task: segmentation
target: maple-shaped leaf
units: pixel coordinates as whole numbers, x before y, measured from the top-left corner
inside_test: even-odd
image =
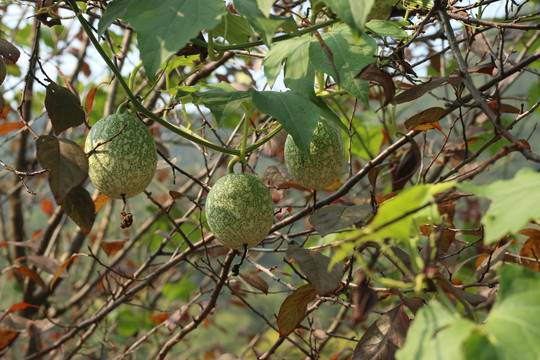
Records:
[[[304,317],[306,313],[308,304],[316,298],[316,289],[310,284],[306,284],[297,289],[285,299],[280,308],[277,319],[278,328],[280,337],[285,337],[295,329]]]
[[[55,134],[58,135],[65,130],[83,124],[85,120],[85,112],[81,104],[80,99],[69,90],[53,82],[50,82],[46,89],[45,106],[53,127]]]
[[[540,218],[540,180],[540,174],[531,168],[523,168],[518,171],[513,179],[507,180],[500,180],[487,185],[476,186],[468,183],[462,183],[457,186],[462,190],[467,191],[480,196],[486,197],[492,200],[488,210],[484,215],[481,221],[485,228],[484,243],[489,244],[495,242],[504,236],[510,233],[515,233],[525,226],[531,220]]]

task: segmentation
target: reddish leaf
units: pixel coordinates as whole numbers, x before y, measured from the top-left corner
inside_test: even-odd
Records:
[[[52,202],[49,198],[45,198],[40,202],[41,209],[44,213],[48,215],[52,215],[54,210],[54,206]]]
[[[238,274],[243,281],[264,293],[265,295],[268,294],[269,286],[256,272],[246,272]]]
[[[96,86],[96,87],[91,89],[88,93],[85,99],[84,108],[84,109],[86,113],[86,123],[89,120],[91,111],[92,110],[94,101],[95,95],[98,89],[102,84],[106,84],[108,82],[101,82],[101,83]]]
[[[120,251],[123,247],[126,240],[116,240],[114,241],[106,242],[102,242],[100,246],[108,256],[113,256]]]
[[[45,105],[47,112],[52,123],[55,135],[58,135],[66,129],[77,126],[84,123],[85,119],[85,113],[80,103],[79,98],[66,88],[58,85],[52,81],[46,88]]]
[[[157,314],[151,315],[149,317],[150,320],[157,325],[158,325],[165,321],[169,318],[167,313],[163,312]]]
[[[375,359],[393,359],[396,351],[403,346],[408,328],[409,328],[410,320],[400,305],[392,310],[383,315],[369,327],[358,343],[354,351],[352,360]]]
[[[523,265],[528,268],[535,271],[540,271],[540,237],[530,237],[525,243],[522,248],[520,252],[520,256],[536,259],[535,261],[527,260],[523,260]]]
[[[184,196],[183,194],[177,191],[171,190],[169,190],[169,194],[171,197],[171,198],[175,200]]]
[[[20,56],[20,51],[12,44],[8,41],[2,38],[0,38],[0,55],[4,57],[4,59],[5,59],[12,63],[16,63]]]
[[[95,208],[95,213],[96,215],[99,211],[111,198],[103,194],[99,194],[97,198],[93,200]]]
[[[58,268],[53,277],[53,279],[51,283],[50,288],[52,290],[54,284],[58,278],[75,257],[82,256],[88,256],[84,254],[74,254],[69,258]]]
[[[25,126],[22,122],[6,122],[8,123],[4,123],[0,124],[0,135],[2,135],[10,132],[14,130],[19,129]]]
[[[15,270],[24,276],[26,276],[45,290],[47,290],[47,286],[43,280],[36,271],[27,267],[22,266],[20,267],[16,267]]]
[[[18,331],[3,329],[4,330],[0,330],[0,351],[1,351],[5,348],[10,345],[13,340],[17,337],[18,333]]]
[[[318,252],[307,250],[294,245],[289,245],[287,252],[287,256],[294,259],[311,284],[316,288],[317,292],[321,296],[325,296],[330,294],[336,290],[341,284],[341,280],[343,273],[341,267],[335,264],[329,272],[328,268],[330,263],[330,258]]]
[[[540,230],[536,229],[523,229],[518,232],[518,233],[535,239],[539,239],[540,241]]]
[[[513,106],[506,104],[501,103],[497,101],[492,101],[488,103],[489,107],[495,111],[497,111],[500,113],[512,113],[519,114],[520,110]]]
[[[487,74],[491,76],[493,76],[493,71],[498,68],[497,67],[493,58],[492,58],[490,62],[488,63],[481,64],[468,68],[469,73],[475,73],[473,72]]]
[[[5,106],[4,104],[1,110],[2,110],[0,114],[0,119],[5,119],[11,110],[10,106],[5,104]]]
[[[294,330],[304,317],[306,313],[308,304],[316,298],[316,289],[310,284],[306,284],[296,290],[284,300],[280,308],[277,319],[280,337],[285,337]]]

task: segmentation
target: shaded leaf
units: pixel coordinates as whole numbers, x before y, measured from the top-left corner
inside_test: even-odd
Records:
[[[60,204],[65,213],[77,224],[83,233],[88,234],[91,230],[96,217],[94,203],[88,191],[82,186],[77,186],[68,193]]]
[[[490,256],[486,256],[477,268],[476,271],[476,277],[477,281],[481,281],[484,279],[488,279],[492,278],[495,274],[495,272],[499,267],[503,265],[504,260],[506,253],[508,249],[512,244],[511,242],[508,242],[502,246],[498,247]]]
[[[44,256],[36,255],[30,255],[26,257],[28,261],[29,261],[35,266],[39,269],[45,271],[50,274],[54,274],[55,272],[61,264],[59,261],[53,258]]]
[[[400,305],[381,316],[369,327],[360,340],[355,348],[352,360],[383,359],[393,359],[397,350],[403,346],[410,322],[410,320]]]
[[[382,106],[386,106],[393,100],[395,93],[395,86],[391,76],[385,71],[378,68],[377,64],[373,63],[363,69],[357,76],[358,78],[370,81],[381,86],[383,88],[385,99],[384,103],[381,102]]]
[[[404,155],[401,159],[398,165],[393,169],[392,174],[393,181],[392,186],[393,191],[397,191],[402,189],[408,181],[412,178],[419,168],[421,164],[421,155],[420,150],[418,146],[413,138],[408,139],[411,144],[410,148]]]
[[[336,264],[333,265],[329,273],[330,258],[320,253],[302,248],[294,245],[289,245],[287,252],[287,257],[294,259],[308,280],[315,288],[317,293],[321,296],[325,296],[332,293],[341,286],[341,279],[343,275],[342,269]]]
[[[446,84],[450,84],[455,87],[461,82],[461,78],[456,76],[447,77],[433,78],[428,82],[410,88],[395,96],[394,101],[397,104],[408,102],[416,99],[424,95],[433,90]]]
[[[243,281],[264,293],[266,295],[268,294],[269,286],[256,272],[243,272],[239,274],[239,276]]]
[[[37,158],[42,167],[49,170],[49,184],[56,201],[60,204],[71,190],[82,184],[86,178],[88,173],[88,161],[85,153],[77,144],[69,140],[55,137],[50,135],[41,135],[37,140]]]
[[[31,269],[27,267],[21,266],[19,267],[15,267],[15,270],[21,274],[22,275],[27,277],[35,283],[45,290],[47,290],[47,287],[45,283],[38,273],[32,269]]]
[[[519,114],[520,110],[517,108],[513,106],[506,104],[501,103],[497,101],[490,101],[492,102],[488,102],[489,107],[495,111],[498,111],[498,113],[510,113]]]
[[[278,328],[280,337],[285,337],[294,330],[304,317],[306,313],[308,304],[316,298],[316,289],[310,284],[306,284],[296,290],[285,299],[280,308],[277,319]]]
[[[364,274],[360,272],[357,277],[357,287],[353,289],[352,298],[352,303],[355,305],[353,309],[352,322],[352,326],[354,327],[361,323],[365,321],[369,315],[376,307],[378,303],[378,296],[376,292],[369,287],[369,279]]]
[[[196,1],[184,0],[162,0],[158,2],[143,0],[131,0],[124,10],[115,10],[124,12],[122,17],[131,24],[137,33],[137,45],[140,51],[142,61],[148,77],[153,78],[156,71],[168,58],[186,45],[190,39],[197,37],[201,30],[206,29],[211,30],[219,23],[225,8],[223,1],[219,0],[200,0]]]
[[[480,196],[490,198],[492,201],[487,211],[484,215],[481,221],[485,228],[485,236],[484,240],[487,245],[497,241],[505,235],[509,233],[515,233],[523,227],[531,220],[540,218],[540,203],[538,200],[540,197],[540,174],[531,168],[521,168],[512,180],[499,180],[488,185],[476,186],[462,182],[458,186],[461,190],[468,191]]]
[[[4,59],[5,59],[12,63],[16,63],[18,60],[20,56],[20,52],[13,44],[6,40],[2,38],[0,38],[0,55],[4,57]]]
[[[371,206],[367,205],[360,205],[346,206],[339,204],[332,204],[322,208],[314,213],[309,219],[310,224],[319,232],[321,236],[325,236],[331,233],[345,228],[355,224],[363,222],[372,212]]]
[[[131,4],[132,0],[113,0],[108,3],[105,11],[99,21],[98,28],[98,35],[100,36],[104,34],[104,33],[117,18],[123,18],[125,13],[127,9]]]
[[[1,124],[0,125],[0,135],[3,135],[10,132],[21,128],[25,126],[25,124],[21,122],[5,122]]]
[[[113,240],[115,241],[105,242],[101,242],[100,246],[107,256],[113,256],[120,251],[124,246],[124,242],[125,244],[126,240]]]
[[[84,123],[85,117],[85,112],[81,105],[79,98],[66,88],[59,85],[53,82],[50,82],[46,89],[45,104],[46,109],[54,129],[55,135],[58,135],[68,128],[72,128]]]
[[[295,143],[301,151],[308,152],[313,134],[320,117],[320,109],[306,96],[303,93],[290,91],[284,92],[261,91],[263,92],[253,91],[252,95],[253,103],[259,111],[273,117],[282,125],[286,132],[292,136]]]

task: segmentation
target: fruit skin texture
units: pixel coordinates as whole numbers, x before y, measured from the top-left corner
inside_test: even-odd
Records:
[[[100,192],[112,198],[119,199],[123,193],[127,199],[145,190],[152,180],[156,171],[157,161],[157,152],[155,142],[152,135],[145,125],[133,115],[123,114],[114,114],[101,119],[92,127],[87,136],[85,144],[85,152],[89,153],[100,142],[108,142],[100,146],[88,157],[89,165],[89,176],[91,181]],[[122,132],[118,134],[124,125],[127,125]]]
[[[288,135],[285,145],[284,152],[284,157],[287,168],[291,176],[295,182],[307,188],[315,190],[321,190],[331,185],[337,180],[343,169],[345,161],[345,151],[342,137],[338,130],[332,125],[325,121],[319,121],[313,135],[309,150],[309,153],[301,151],[296,145],[292,137]]]
[[[210,228],[219,242],[225,246],[242,251],[244,243],[249,248],[256,246],[266,237],[272,225],[274,216],[274,204],[269,191],[264,184],[258,177],[248,174],[228,174],[217,181],[208,194],[205,207],[207,220]]]

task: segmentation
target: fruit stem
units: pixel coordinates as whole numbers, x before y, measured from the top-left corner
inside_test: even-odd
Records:
[[[236,156],[231,159],[232,160],[228,163],[227,168],[227,174],[234,174],[234,165],[240,161],[240,158],[237,156]]]

